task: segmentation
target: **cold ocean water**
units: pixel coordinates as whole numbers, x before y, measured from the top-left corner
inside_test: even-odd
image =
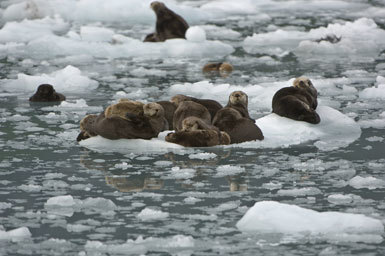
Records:
[[[384,255],[385,191],[385,3],[380,0],[298,0],[276,1],[271,0],[165,1],[167,6],[185,18],[191,26],[199,26],[190,33],[187,40],[170,40],[163,43],[141,43],[143,37],[154,30],[155,17],[147,0],[28,0],[2,0],[0,7],[0,255],[299,255]],[[152,141],[128,140],[111,141],[97,137],[78,143],[79,122],[86,114],[97,113],[123,97],[146,102],[165,100],[176,94],[215,99],[225,106],[229,94],[235,90],[244,90],[249,96],[249,111],[265,135],[265,141],[209,148],[184,148],[164,142],[165,132]],[[310,77],[319,93],[319,112],[322,122],[317,126],[280,118],[271,114],[271,98],[279,88],[291,85],[293,78],[303,75]],[[28,99],[40,83],[52,83],[57,91],[67,96],[67,101],[57,104],[29,103]],[[200,70],[208,61],[228,61],[235,69],[229,78],[205,77]],[[323,39],[333,34],[340,40],[334,44]]]

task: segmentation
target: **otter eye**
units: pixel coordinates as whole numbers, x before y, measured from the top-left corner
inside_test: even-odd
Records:
[[[299,85],[303,87],[306,86],[304,82],[305,81],[301,81],[300,80]]]

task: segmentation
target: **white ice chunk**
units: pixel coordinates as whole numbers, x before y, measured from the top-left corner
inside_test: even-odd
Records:
[[[82,39],[82,40],[92,42],[108,42],[112,41],[112,38],[114,34],[114,31],[110,29],[101,27],[89,26],[82,26],[80,29],[80,35]]]
[[[381,76],[378,76],[377,79],[377,87],[373,87],[367,88],[362,91],[359,93],[359,97],[363,99],[385,99],[385,78]]]
[[[1,202],[0,203],[0,210],[3,209],[7,209],[12,207],[12,204],[11,203]]]
[[[117,207],[114,202],[109,199],[99,197],[97,198],[91,198],[89,197],[82,201],[82,205],[81,203],[82,208],[92,209],[98,211],[112,211],[117,210]]]
[[[76,204],[73,197],[70,195],[65,195],[63,196],[57,196],[49,198],[45,204],[45,206],[54,206],[69,207],[73,206]]]
[[[218,156],[214,153],[198,153],[194,154],[190,154],[189,157],[191,159],[199,159],[204,160],[211,159],[216,157]]]
[[[217,173],[214,175],[217,177],[222,177],[226,176],[235,175],[242,173],[246,170],[245,169],[244,167],[228,165],[224,165],[217,167]]]
[[[194,177],[196,173],[196,170],[187,168],[182,168],[182,169],[179,167],[172,167],[171,170],[170,174],[168,176],[169,178],[176,179],[188,179]]]
[[[163,212],[160,210],[156,210],[149,208],[144,208],[137,216],[140,220],[144,221],[148,221],[159,220],[165,219],[169,217],[169,213],[165,212]]]
[[[283,196],[293,196],[291,197],[305,196],[321,194],[323,192],[317,188],[313,187],[309,187],[307,188],[300,188],[288,189],[286,190],[282,189],[278,190],[277,194]]]
[[[348,184],[356,189],[359,189],[366,188],[370,190],[378,189],[381,188],[385,188],[385,182],[384,180],[369,176],[370,177],[366,177],[356,176],[349,180]]]
[[[327,200],[331,203],[339,205],[346,205],[350,204],[353,200],[353,199],[352,195],[334,194],[328,196]]]
[[[88,106],[86,100],[82,99],[77,99],[79,100],[75,100],[75,102],[69,101],[62,101],[59,106],[46,107],[42,108],[43,110],[50,111],[61,111],[72,112],[70,111],[79,112],[89,111],[92,112],[101,112],[104,108],[100,106]]]
[[[16,241],[28,238],[30,238],[32,235],[28,228],[26,227],[21,227],[19,228],[7,231],[0,230],[0,240],[9,240]]]
[[[89,92],[89,90],[95,90],[98,86],[98,82],[90,79],[86,76],[82,75],[82,72],[77,68],[69,65],[63,69],[54,72],[50,74],[45,74],[32,76],[24,74],[18,74],[18,78],[15,80],[6,80],[0,81],[1,85],[1,90],[9,92],[34,92],[40,84],[46,84],[44,83],[52,84],[57,92],[61,93],[70,92]]]
[[[239,230],[248,232],[269,233],[301,234],[305,235],[309,233],[312,235],[370,234],[381,235],[384,233],[384,227],[381,221],[359,214],[354,214],[335,212],[319,212],[294,205],[285,204],[272,201],[262,201],[257,203],[252,207],[246,213],[236,225]]]
[[[192,26],[191,28],[190,26],[186,32],[185,36],[188,41],[195,42],[202,42],[206,40],[206,34],[204,30],[201,27],[197,26]]]

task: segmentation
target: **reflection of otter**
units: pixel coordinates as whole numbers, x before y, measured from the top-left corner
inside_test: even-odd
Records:
[[[36,102],[48,102],[63,101],[66,99],[64,95],[56,92],[52,85],[48,84],[40,84],[35,94],[29,98],[29,101]]]
[[[106,184],[111,185],[116,188],[121,192],[139,192],[147,189],[150,190],[158,190],[162,188],[163,186],[163,181],[159,179],[147,177],[145,177],[141,175],[136,175],[134,176],[125,177],[119,176],[105,176]]]
[[[213,125],[219,128],[219,130],[226,132],[231,138],[231,143],[238,143],[255,140],[263,140],[264,137],[260,128],[256,125],[254,121],[248,118],[243,117],[236,109],[229,107],[225,107],[219,111],[216,115],[213,120]]]
[[[176,108],[177,108],[175,104],[169,101],[159,101],[155,103],[157,103],[162,106],[164,110],[164,114],[169,126],[169,129],[171,130],[175,129],[173,127],[173,118]]]
[[[144,116],[148,118],[150,124],[154,131],[160,133],[158,132],[164,131],[169,129],[169,126],[168,122],[165,117],[165,112],[163,108],[160,104],[154,103],[149,103],[143,106]]]
[[[216,74],[218,74],[224,77],[227,77],[233,70],[233,69],[232,65],[226,62],[221,62],[219,63],[209,63],[205,65],[204,66],[202,70],[203,73],[211,75]]]
[[[184,101],[192,101],[200,104],[207,108],[211,116],[211,118],[213,118],[217,112],[219,110],[223,108],[221,104],[218,102],[214,100],[208,99],[199,99],[192,97],[184,95],[179,94],[177,95],[176,95],[171,98],[171,102],[172,102],[178,106],[179,104],[180,103]]]
[[[166,7],[164,3],[156,1],[153,1],[150,6],[155,13],[157,21],[156,22],[156,32],[150,34],[145,37],[144,42],[162,42],[168,39],[177,38],[185,38],[185,33],[189,27],[186,21],[179,15],[175,13]]]
[[[219,145],[226,145],[230,144],[230,138],[228,134],[224,132],[220,132],[213,130],[196,130],[192,131],[179,131],[174,133],[170,133],[166,136],[165,141],[181,145],[187,147],[209,147]]]
[[[211,124],[211,116],[208,110],[202,105],[198,103],[192,102],[194,101],[182,101],[184,102],[180,102],[174,114],[173,121],[173,128],[177,131],[181,131],[182,129],[182,123],[185,118],[192,116],[198,117],[199,118],[204,122],[208,124]]]
[[[294,80],[292,87],[285,87],[277,91],[273,97],[272,102],[272,106],[273,112],[281,116],[289,118],[295,120],[299,121],[303,121],[314,124],[318,124],[320,122],[320,118],[315,110],[317,106],[317,91],[310,80],[305,77],[299,77]]]
[[[242,116],[243,117],[251,119],[250,115],[249,117],[248,106],[248,98],[247,94],[241,91],[235,91],[231,93],[229,97],[228,103],[226,106],[226,107],[230,107],[237,110]],[[256,121],[253,119],[252,119],[252,120]]]

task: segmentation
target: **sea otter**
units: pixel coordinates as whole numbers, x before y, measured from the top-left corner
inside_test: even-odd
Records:
[[[165,112],[163,108],[160,104],[156,103],[148,103],[143,106],[143,115],[148,118],[150,124],[154,130],[158,132],[158,133],[162,131],[169,130],[169,126],[168,122],[165,117]]]
[[[181,131],[182,129],[182,123],[185,118],[192,116],[198,117],[199,118],[204,122],[208,124],[211,124],[211,116],[207,108],[200,104],[192,101],[182,101],[184,102],[180,102],[174,114],[173,121],[173,126],[175,131]]]
[[[219,129],[216,127],[210,124],[208,124],[201,119],[197,117],[193,116],[189,116],[182,121],[182,127],[181,131],[186,131],[205,130],[214,130],[219,132]]]
[[[256,121],[250,117],[248,110],[248,95],[242,91],[234,91],[229,95],[229,99],[227,105],[224,107],[230,107],[238,111],[242,116],[243,117],[248,118],[254,121]]]
[[[226,132],[230,137],[232,143],[238,143],[255,140],[263,140],[264,137],[260,128],[256,125],[254,121],[249,118],[243,117],[241,113],[235,109],[231,107],[225,107],[219,111],[216,115],[213,120],[213,125],[219,128],[219,130]]]
[[[155,1],[150,4],[151,9],[155,12],[156,16],[156,29],[155,33],[150,34],[145,37],[144,42],[162,42],[168,39],[177,38],[185,38],[185,34],[189,26],[185,20],[179,15],[175,13],[166,7],[164,3]]]
[[[63,94],[57,93],[52,85],[48,84],[43,84],[39,85],[37,90],[35,94],[29,98],[29,101],[34,102],[49,102],[64,101],[66,98]]]
[[[272,102],[272,112],[284,117],[299,121],[303,121],[314,124],[318,124],[320,121],[320,117],[315,111],[318,105],[317,100],[317,91],[310,80],[305,77],[299,77],[294,80],[293,86],[289,87],[284,87],[277,91],[273,97]]]
[[[214,117],[218,110],[222,109],[223,107],[220,103],[214,100],[208,99],[200,99],[184,95],[180,94],[173,96],[170,101],[174,103],[177,107],[181,102],[186,101],[192,101],[200,104],[207,108],[212,118]]]
[[[202,70],[203,73],[206,74],[210,75],[217,74],[221,75],[223,77],[227,77],[233,70],[233,66],[230,64],[226,62],[221,62],[217,63],[209,63],[205,65],[204,66]]]
[[[138,115],[143,115],[143,108],[144,104],[142,102],[129,100],[127,99],[120,99],[118,103],[114,104],[111,105],[106,108],[104,112],[105,113],[105,117],[108,118],[115,116],[117,117],[126,118],[126,114],[127,112],[132,113]]]
[[[177,107],[175,104],[169,101],[157,101],[156,103],[162,106],[164,110],[164,114],[169,126],[169,130],[174,130],[173,125],[173,118],[175,111]]]

